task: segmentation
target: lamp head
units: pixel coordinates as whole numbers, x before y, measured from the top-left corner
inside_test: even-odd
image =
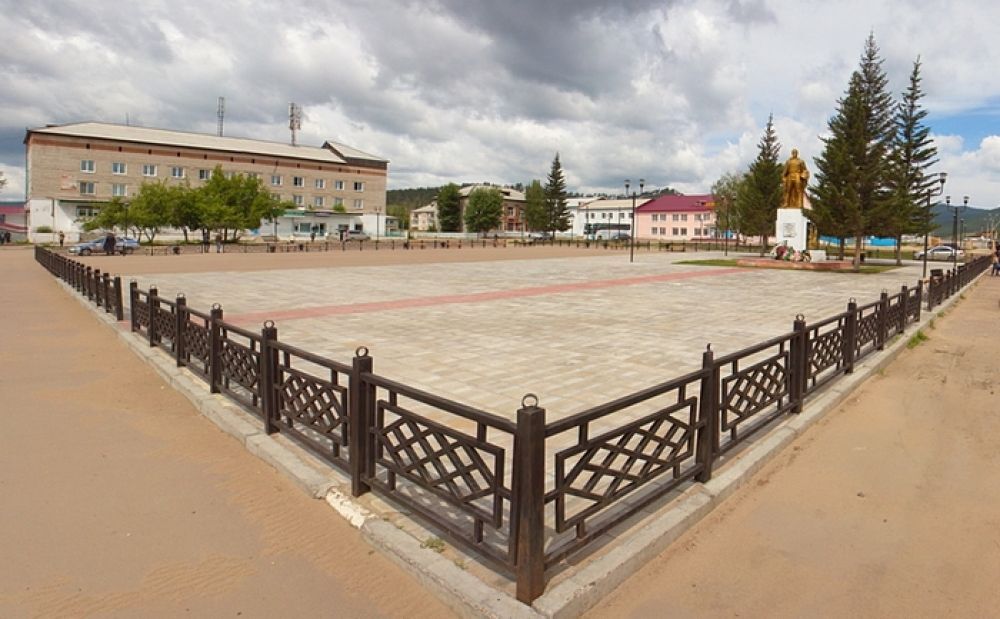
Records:
[[[939,178],[939,182],[942,188],[943,188],[947,178],[947,174],[946,172],[942,172],[938,174]]]
[[[626,194],[628,193],[630,186],[630,179],[625,179],[624,183]]]
[[[969,196],[967,195],[963,197],[963,206],[967,206],[969,201]]]
[[[945,197],[946,205],[950,206],[951,197],[949,195]]]
[[[640,178],[639,181],[640,193],[643,191],[645,180]]]

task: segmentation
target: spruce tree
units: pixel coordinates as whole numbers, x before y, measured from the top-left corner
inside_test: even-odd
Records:
[[[567,229],[569,225],[569,214],[566,200],[567,194],[565,180],[558,152],[555,154],[545,188],[547,221],[546,229],[554,236],[555,232]]]
[[[449,183],[441,188],[438,193],[437,199],[438,213],[438,226],[442,232],[456,232],[461,231],[462,222],[459,187],[453,183]]]
[[[921,234],[930,232],[932,215],[928,202],[928,194],[937,179],[928,174],[928,169],[936,163],[937,151],[930,136],[930,129],[922,123],[928,112],[920,104],[923,94],[921,89],[920,62],[919,56],[915,61],[910,75],[909,84],[897,106],[894,121],[894,138],[889,161],[888,198],[884,204],[883,212],[879,219],[885,234],[896,238],[896,262],[901,265],[901,235],[909,233]]]
[[[782,182],[781,176],[782,168],[778,161],[781,147],[774,130],[772,113],[769,118],[763,135],[758,145],[758,155],[750,165],[743,181],[739,186],[736,198],[737,217],[741,233],[750,236],[760,235],[761,239],[761,256],[765,253],[768,238],[775,228],[777,212],[781,202]]]

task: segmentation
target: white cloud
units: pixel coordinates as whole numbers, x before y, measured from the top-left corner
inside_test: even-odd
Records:
[[[706,0],[699,3],[645,0],[551,0],[546,2],[473,0],[333,2],[151,0],[132,4],[93,0],[38,0],[28,3],[1,0],[0,33],[5,41],[0,58],[7,84],[0,94],[0,157],[11,180],[3,195],[18,195],[24,127],[97,119],[214,133],[216,96],[226,96],[226,134],[286,141],[288,101],[304,106],[303,144],[334,139],[391,159],[390,186],[401,187],[470,180],[513,182],[545,177],[553,154],[559,151],[572,190],[615,192],[626,177],[692,192],[706,191],[721,173],[742,168],[753,158],[768,113],[773,113],[784,155],[797,146],[808,161],[819,154],[824,131],[871,29],[879,42],[894,93],[902,90],[914,59],[920,54],[931,120],[993,105],[1000,97],[1000,85],[985,68],[1000,65],[1000,46],[991,45],[1000,7],[981,1],[959,0],[948,5],[946,20],[940,4],[928,1],[806,3],[787,0]],[[938,137],[942,168],[989,204],[1000,202],[1000,140],[979,130],[964,138],[953,129]]]

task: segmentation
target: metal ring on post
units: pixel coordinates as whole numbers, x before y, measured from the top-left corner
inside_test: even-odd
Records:
[[[369,349],[364,346],[359,346],[355,351],[355,356],[361,357],[365,357],[369,356]]]
[[[804,314],[800,313],[795,316],[795,320],[800,321],[805,321],[805,317]]]
[[[274,328],[275,324],[272,320],[265,320],[263,324],[264,328],[265,328],[269,329]]]
[[[180,294],[179,292],[176,298],[181,299],[186,299],[186,297],[184,293],[182,291]]]
[[[850,297],[849,299],[849,303],[855,303],[857,302],[855,297]]]
[[[221,304],[217,303],[213,303],[215,304],[212,304],[211,309],[215,310],[217,309],[221,310],[222,308]]]
[[[706,346],[706,351],[711,351],[712,349],[712,345],[711,343],[707,343]]]
[[[522,408],[537,407],[539,403],[539,399],[535,394],[531,393],[527,393],[522,397],[521,404]]]

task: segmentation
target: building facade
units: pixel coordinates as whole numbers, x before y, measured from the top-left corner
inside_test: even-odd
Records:
[[[366,220],[376,221],[380,212],[384,220],[388,161],[339,143],[327,141],[321,147],[299,146],[275,142],[102,123],[89,122],[29,129],[25,136],[27,216],[29,235],[39,228],[65,232],[68,238],[77,238],[84,222],[115,196],[127,200],[146,182],[184,183],[196,188],[208,180],[217,165],[226,174],[241,174],[259,178],[274,198],[293,203],[302,214],[324,214],[337,220],[338,229],[363,227]],[[277,223],[281,228],[298,232],[301,216]],[[272,224],[262,224],[263,235]]]
[[[631,198],[625,199],[613,199],[602,198],[584,202],[577,207],[573,220],[574,224],[573,231],[587,238],[612,238],[622,235],[631,235],[633,203],[637,214],[641,206],[650,201],[648,198],[637,198],[634,204]]]
[[[715,238],[716,234],[716,215],[714,211],[715,201],[711,194],[699,195],[666,195],[645,203],[636,210],[636,230],[637,238],[648,240],[676,241]]]

